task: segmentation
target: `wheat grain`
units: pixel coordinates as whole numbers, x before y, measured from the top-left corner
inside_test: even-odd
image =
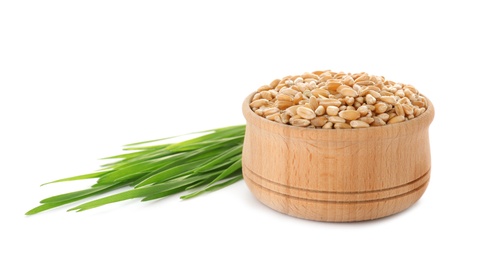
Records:
[[[381,126],[410,120],[419,116],[425,112],[428,106],[427,99],[421,95],[414,86],[395,82],[380,76],[370,75],[366,73],[338,73],[327,70],[323,71],[306,72],[300,75],[292,75],[271,81],[268,85],[261,86],[253,96],[250,103],[250,107],[257,115],[279,123],[311,128],[338,129],[356,128],[372,126]]]

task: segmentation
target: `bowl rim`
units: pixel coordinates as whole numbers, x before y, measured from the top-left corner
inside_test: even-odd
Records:
[[[419,116],[410,120],[394,124],[388,124],[384,126],[375,126],[367,128],[349,129],[315,129],[304,127],[300,127],[284,124],[269,120],[254,113],[250,107],[250,101],[257,92],[255,90],[244,99],[242,110],[247,123],[246,128],[247,131],[247,125],[254,125],[264,130],[283,136],[287,136],[291,138],[325,140],[331,140],[331,139],[347,141],[368,140],[372,137],[380,136],[380,139],[389,138],[396,138],[413,132],[417,132],[427,130],[434,117],[434,107],[431,101],[425,96],[428,106],[425,112]]]

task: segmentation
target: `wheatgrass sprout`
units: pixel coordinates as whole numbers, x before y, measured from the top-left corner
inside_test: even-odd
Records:
[[[106,158],[118,160],[102,166],[100,170],[94,173],[71,177],[50,182],[54,183],[97,178],[97,182],[88,189],[72,192],[51,197],[42,200],[40,205],[28,211],[25,215],[32,215],[50,209],[97,196],[104,193],[117,190],[124,187],[130,187],[129,190],[89,201],[69,209],[69,211],[83,211],[112,203],[141,197],[143,201],[155,200],[180,193],[189,192],[179,198],[184,199],[189,199],[204,193],[217,190],[230,185],[242,179],[242,151],[245,129],[245,125],[240,125],[200,132],[201,136],[180,142],[154,145],[159,141],[166,142],[173,138],[168,138],[126,145],[124,149],[127,153]]]

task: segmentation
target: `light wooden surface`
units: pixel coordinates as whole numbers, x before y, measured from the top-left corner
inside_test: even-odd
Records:
[[[410,121],[385,126],[362,129],[311,129],[289,126],[270,121],[254,114],[249,107],[250,96],[243,102],[243,112],[247,122],[246,133],[243,152],[243,174],[248,187],[258,200],[273,209],[292,216],[312,220],[334,222],[345,222],[369,220],[388,216],[407,209],[421,197],[427,187],[430,176],[431,164],[428,128],[434,118],[434,108],[430,101],[428,110],[422,115]]]

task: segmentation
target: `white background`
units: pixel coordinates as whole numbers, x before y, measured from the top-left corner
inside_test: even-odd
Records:
[[[410,259],[443,257],[447,259],[477,259],[476,238],[477,231],[476,186],[478,182],[476,121],[478,41],[476,37],[478,20],[472,1],[260,1],[0,1],[0,95],[1,259],[29,259],[36,256],[45,259],[152,259],[156,258],[179,259],[260,259]],[[434,102],[437,114],[430,129],[432,152],[432,180],[422,199],[407,211],[385,219],[359,223],[337,224],[315,222],[293,218],[270,210],[254,199],[243,182],[217,192],[183,202],[176,196],[157,202],[143,203],[133,200],[79,213],[64,212],[70,207],[63,207],[31,217],[22,215],[45,197],[86,187],[93,182],[64,183],[40,187],[40,183],[96,170],[100,163],[97,159],[120,152],[123,144],[223,126],[246,123],[241,114],[241,104],[246,95],[275,78],[320,69],[350,72],[364,71],[414,85]]]

